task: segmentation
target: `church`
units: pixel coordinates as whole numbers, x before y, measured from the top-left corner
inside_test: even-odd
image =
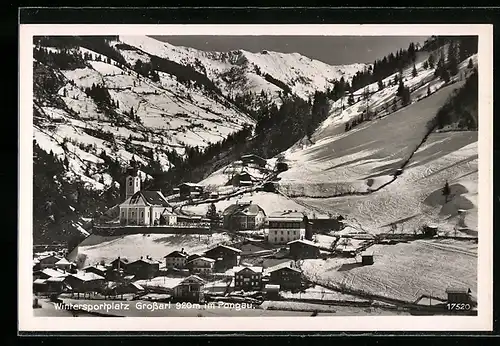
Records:
[[[125,183],[126,199],[120,206],[120,225],[127,225],[150,226],[160,224],[160,218],[164,212],[171,208],[165,197],[161,191],[149,191],[141,190],[141,181],[136,165],[132,165],[127,170],[127,174]],[[172,220],[165,220],[170,224]]]

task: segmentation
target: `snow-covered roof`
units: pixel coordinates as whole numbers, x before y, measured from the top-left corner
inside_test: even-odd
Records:
[[[305,244],[311,246],[318,247],[318,245],[312,241],[303,239],[298,239],[288,242],[287,245],[289,245],[295,243],[300,243]]]
[[[238,266],[233,268],[235,274],[245,269],[249,269],[254,272],[257,273],[262,273],[263,271],[263,267],[255,266]]]
[[[182,186],[195,187],[203,187],[202,185],[194,183],[188,182],[180,184],[179,183],[178,187]]]
[[[182,284],[190,280],[194,280],[200,282],[200,283],[204,283],[206,281],[202,279],[202,278],[197,275],[191,275],[187,277],[180,283]]]
[[[32,282],[35,284],[45,284],[47,280],[45,279],[37,279]]]
[[[186,252],[182,252],[177,250],[171,252],[165,256],[163,257],[166,258],[187,258],[189,256]]]
[[[75,274],[70,274],[70,276],[71,276],[82,281],[105,280],[103,279],[105,278],[101,276],[91,272],[79,272]]]
[[[66,276],[67,274],[61,271],[55,269],[47,268],[43,270],[42,269],[42,273],[50,277],[59,277]]]
[[[211,258],[200,256],[202,257],[198,257],[194,258],[187,263],[192,263],[193,261],[202,260],[200,261],[211,262],[215,262],[215,260]]]
[[[62,282],[67,278],[65,277],[51,277],[46,280],[46,282]]]
[[[171,205],[167,201],[165,197],[160,191],[151,191],[143,190],[136,193],[123,202],[123,203],[119,205],[125,207],[129,205],[138,205],[143,204],[149,206],[159,206],[168,207]]]
[[[287,269],[298,272],[302,272],[292,264],[294,262],[290,261],[287,261],[271,267],[267,268],[266,268],[265,272],[268,273],[269,273],[287,268]]]
[[[233,252],[238,253],[242,252],[241,250],[230,246],[224,245],[220,244],[222,245],[218,245],[215,247],[206,251],[205,253],[208,253],[214,250],[219,248],[223,248],[229,250]]]
[[[145,258],[141,258],[143,259],[139,259],[129,264],[130,265],[140,262],[148,264],[159,264],[160,262],[156,260]]]
[[[42,256],[38,258],[38,261],[41,262],[47,259],[51,258],[55,258],[59,260],[61,259],[61,257],[54,254],[47,254],[49,255]]]
[[[271,213],[268,217],[269,222],[270,221],[303,221],[304,215],[296,210],[285,210],[283,211],[279,211]]]
[[[104,266],[97,264],[92,266],[88,266],[82,269],[85,271],[87,271],[89,269],[94,268],[102,272],[106,272],[107,270],[108,269]]]
[[[73,264],[66,259],[66,258],[63,258],[54,264],[59,265],[70,265]]]
[[[226,216],[240,214],[247,216],[256,216],[260,211],[264,212],[262,208],[256,204],[252,204],[251,202],[247,204],[239,203],[233,204],[228,207],[223,211],[223,215]]]

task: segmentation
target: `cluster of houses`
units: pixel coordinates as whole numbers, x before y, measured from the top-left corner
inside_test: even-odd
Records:
[[[204,285],[212,280],[221,279],[229,280],[228,288],[232,291],[255,291],[300,289],[303,285],[301,271],[295,267],[295,261],[287,261],[275,267],[265,269],[261,266],[257,266],[246,264],[241,260],[245,247],[241,249],[226,245],[218,245],[200,254],[188,254],[184,249],[173,251],[164,256],[164,265],[159,261],[146,256],[131,262],[124,258],[118,257],[107,265],[103,263],[91,265],[77,270],[76,264],[54,254],[49,255],[39,258],[33,269],[34,276],[33,287],[35,293],[57,293],[68,292],[85,295],[95,292],[108,296],[130,293],[136,294],[156,286],[152,283],[157,279],[167,279],[170,285],[162,285],[174,299],[197,301],[201,300]],[[291,251],[303,251],[295,245],[301,245],[301,240],[290,243]]]

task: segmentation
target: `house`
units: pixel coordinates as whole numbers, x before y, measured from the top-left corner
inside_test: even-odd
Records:
[[[208,250],[204,254],[204,256],[211,259],[216,260],[215,267],[216,271],[223,271],[238,265],[239,260],[241,251],[239,249],[225,245],[220,245]]]
[[[189,268],[190,272],[205,275],[209,275],[212,273],[214,266],[215,260],[211,258],[205,257],[201,256],[203,257],[198,257],[186,263],[186,267]]]
[[[269,215],[267,219],[268,237],[268,241],[273,244],[286,244],[291,241],[301,239],[305,236],[306,230],[306,218],[302,213],[290,210],[286,210],[281,212],[275,212]]]
[[[261,228],[264,224],[265,220],[265,213],[263,209],[259,206],[250,202],[239,203],[228,206],[223,212],[223,224],[225,229],[232,230],[252,230]]]
[[[184,268],[187,262],[187,260],[189,256],[184,250],[185,249],[181,249],[181,251],[174,251],[164,256],[165,260],[165,265],[167,269],[171,269],[175,268],[180,269]]]
[[[312,241],[299,239],[300,240],[295,240],[288,243],[290,248],[289,252],[292,259],[311,259],[320,257],[320,250],[318,246]]]
[[[47,292],[47,285],[46,280],[48,279],[42,279],[38,278],[33,281],[33,291],[34,293],[38,293]]]
[[[100,276],[106,277],[107,269],[106,267],[102,265],[96,264],[96,265],[83,268],[83,271],[89,273],[93,273]]]
[[[69,288],[65,281],[66,281],[66,277],[52,277],[45,280],[46,284],[46,292],[51,293],[61,293],[67,289]]]
[[[68,273],[66,273],[63,271],[56,269],[48,268],[44,269],[44,270],[34,273],[35,278],[46,279],[53,277],[64,277],[68,275]]]
[[[245,155],[242,155],[240,159],[243,164],[246,165],[254,165],[258,167],[266,167],[267,163],[267,160],[261,157],[254,154],[249,154]]]
[[[176,211],[175,214],[176,221],[176,225],[181,226],[190,226],[195,225],[201,227],[206,226],[208,227],[209,220],[200,215],[185,214],[179,211]]]
[[[72,292],[78,293],[95,292],[101,292],[104,288],[105,282],[105,278],[99,275],[89,272],[77,272],[79,273],[69,275],[65,277],[64,283],[69,286]]]
[[[266,298],[266,300],[278,300],[279,298],[279,293],[280,287],[279,285],[267,284],[264,287],[264,294]]]
[[[302,285],[302,273],[299,269],[294,266],[293,262],[286,262],[279,265],[270,268],[266,271],[269,275],[269,283],[273,285],[279,285],[281,290],[293,290],[300,289]]]
[[[165,197],[160,191],[138,191],[126,199],[120,206],[120,225],[140,225],[145,226],[160,225],[160,216],[164,213],[165,209],[170,207],[170,206]]]
[[[471,291],[470,289],[460,288],[451,287],[447,289],[446,288],[447,298],[447,302],[450,303],[470,303],[471,301]]]
[[[55,267],[61,270],[65,271],[69,271],[72,269],[76,267],[76,265],[74,265],[74,263],[69,262],[66,258],[62,258],[57,262],[55,263]]]
[[[110,263],[111,269],[113,270],[122,271],[126,270],[126,268],[129,263],[129,261],[125,258],[118,257]]]
[[[173,293],[175,300],[194,302],[201,302],[203,299],[203,285],[206,283],[203,279],[196,275],[191,275],[182,281],[174,288]]]
[[[232,246],[241,250],[240,257],[252,257],[256,256],[269,255],[275,253],[274,247],[267,242],[259,240],[246,239],[236,244],[232,244]]]
[[[235,267],[234,270],[234,290],[237,291],[241,290],[246,291],[260,291],[262,288],[262,278],[263,268],[255,266],[251,267],[250,266],[246,267]]]
[[[178,184],[179,194],[181,199],[185,199],[196,198],[200,196],[203,192],[203,186],[198,184],[187,182],[179,185]]]
[[[231,182],[232,185],[237,187],[240,186],[252,186],[256,180],[247,172],[240,172],[242,173],[237,173],[232,177]]]
[[[370,253],[366,252],[368,253],[364,253],[361,255],[362,259],[362,264],[365,265],[370,265],[374,263],[373,254],[374,253]]]
[[[54,265],[62,259],[62,258],[53,254],[49,254],[51,255],[47,255],[38,259],[38,267],[42,270],[46,268],[52,268],[56,266]]]
[[[61,293],[68,287],[65,283],[66,276],[62,276],[58,277],[52,277],[44,279],[38,279],[34,280],[33,285],[33,291],[37,293]]]
[[[107,283],[105,290],[106,290],[106,294],[110,296],[114,296],[128,294],[136,294],[144,291],[144,288],[140,285],[136,283],[132,282],[123,282],[125,283],[113,282],[111,281]]]
[[[156,276],[159,270],[160,262],[153,260],[149,257],[144,258],[143,257],[133,262],[128,264],[126,269],[126,273],[130,275],[134,275],[136,279],[150,279]]]
[[[198,254],[192,254],[187,257],[187,262],[189,262],[193,260],[194,259],[201,257],[203,257],[202,255]]]
[[[349,244],[341,244],[336,246],[335,251],[338,255],[345,257],[355,257],[357,249],[353,245]]]

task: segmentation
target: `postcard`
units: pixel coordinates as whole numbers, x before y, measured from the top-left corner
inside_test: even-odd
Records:
[[[19,257],[19,331],[487,331],[492,329],[492,116],[492,26],[484,25],[38,25],[21,24],[20,29],[20,112]]]

